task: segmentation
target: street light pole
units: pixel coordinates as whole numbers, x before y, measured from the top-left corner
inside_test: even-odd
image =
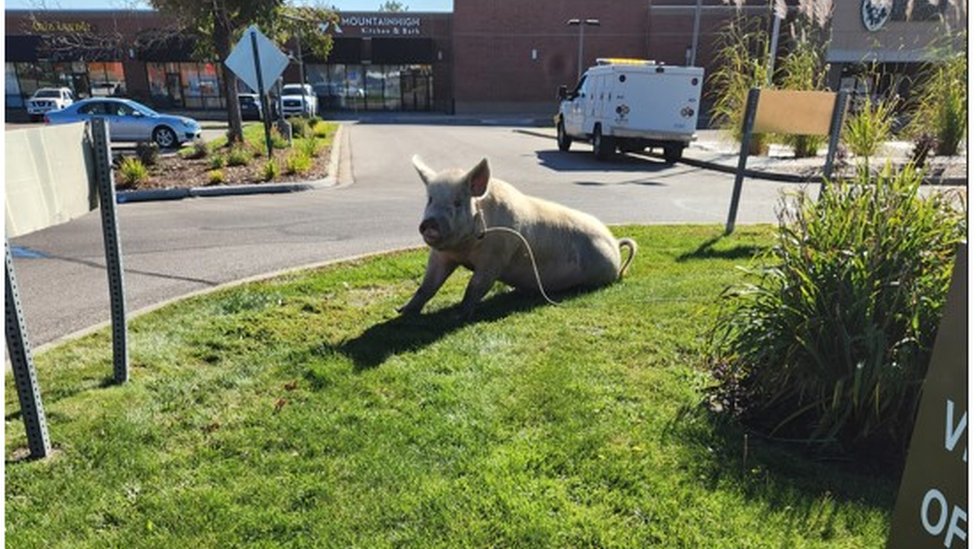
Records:
[[[599,26],[601,22],[597,19],[591,19],[593,18],[583,19],[574,18],[567,21],[567,25],[572,26],[579,26],[578,55],[578,59],[577,66],[578,70],[577,81],[579,80],[582,74],[583,51],[584,43],[584,26],[588,25],[593,26]]]
[[[702,7],[702,0],[697,0],[696,3],[693,25],[693,33],[689,64],[691,66],[695,66],[698,47],[699,43],[700,23]]]

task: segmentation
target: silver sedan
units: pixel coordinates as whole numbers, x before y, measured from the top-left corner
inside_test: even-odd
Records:
[[[89,120],[93,117],[103,117],[108,121],[110,138],[113,142],[154,141],[163,149],[175,147],[185,142],[199,138],[201,134],[201,126],[196,120],[185,117],[159,113],[144,105],[128,99],[114,98],[91,98],[79,101],[63,109],[47,112],[44,117],[46,124],[63,124]]]

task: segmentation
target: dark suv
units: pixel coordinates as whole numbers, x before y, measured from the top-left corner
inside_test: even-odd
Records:
[[[262,112],[261,103],[258,94],[238,94],[238,97],[240,105],[241,116],[243,120],[262,120]]]

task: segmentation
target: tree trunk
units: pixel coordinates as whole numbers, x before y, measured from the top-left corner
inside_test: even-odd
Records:
[[[223,78],[223,94],[226,100],[228,120],[228,145],[243,141],[242,122],[239,102],[237,96],[236,76],[224,63],[231,51],[231,31],[227,14],[224,8],[214,12],[214,44],[218,59],[217,59]]]

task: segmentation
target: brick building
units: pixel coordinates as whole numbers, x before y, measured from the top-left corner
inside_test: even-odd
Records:
[[[327,29],[336,40],[332,54],[325,60],[303,55],[306,79],[312,84],[325,110],[553,113],[559,84],[574,85],[580,68],[592,65],[598,57],[638,57],[678,65],[694,62],[710,74],[715,65],[714,45],[719,32],[736,13],[758,17],[769,28],[773,19],[769,0],[749,0],[738,10],[720,0],[690,0],[455,0],[452,13],[342,13],[339,25]],[[160,40],[172,23],[153,11],[11,11],[6,11],[6,105],[8,114],[22,112],[25,98],[40,86],[68,85],[80,96],[120,93],[163,109],[222,109],[225,104],[216,63],[194,59],[192,41],[171,34]],[[832,85],[850,84],[850,76],[871,59],[888,64],[892,75],[927,58],[926,45],[935,34],[940,16],[961,29],[966,17],[952,19],[954,6],[944,0],[936,7],[920,0],[914,14],[905,13],[906,0],[894,0],[888,22],[870,31],[859,15],[866,0],[836,2],[830,53]],[[297,61],[285,71],[285,82],[299,81]],[[708,83],[702,105],[708,112]],[[785,37],[793,11],[782,28]]]

